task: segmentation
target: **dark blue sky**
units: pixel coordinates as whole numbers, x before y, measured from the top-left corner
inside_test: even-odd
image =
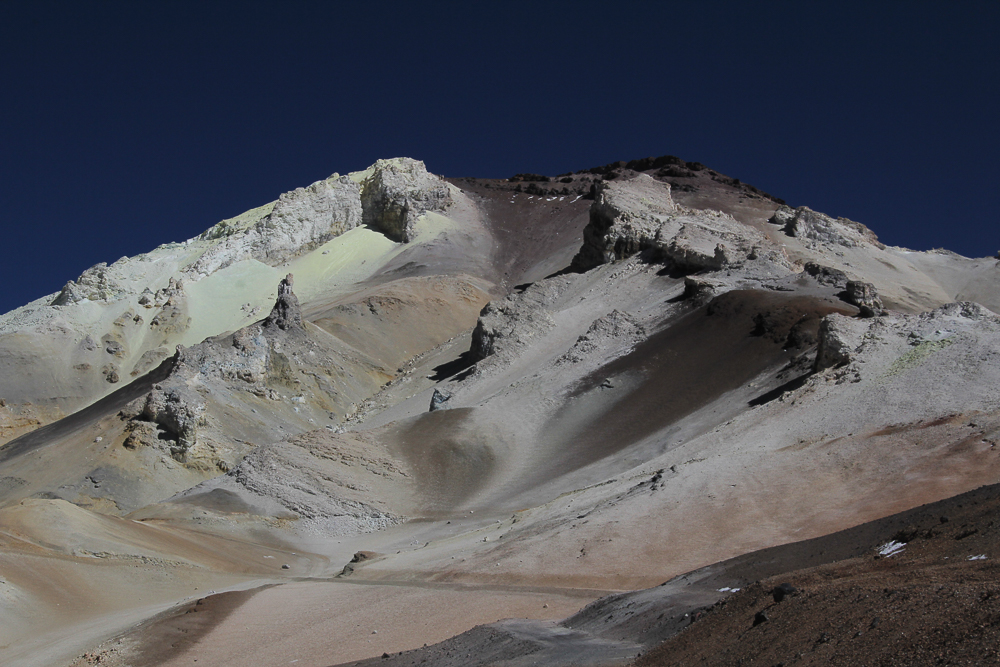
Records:
[[[52,291],[87,267],[195,235],[216,222],[336,172],[360,170],[378,158],[405,155],[423,159],[434,173],[502,178],[524,171],[554,174],[623,159],[669,154],[704,163],[789,201],[866,223],[886,242],[918,249],[945,247],[970,256],[994,255],[999,248],[1000,52],[1000,2],[758,3],[734,2],[266,2],[58,2],[2,0],[0,10],[0,213],[3,217],[0,312]]]

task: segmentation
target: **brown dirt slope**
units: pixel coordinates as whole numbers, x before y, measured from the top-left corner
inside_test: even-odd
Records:
[[[958,665],[1000,664],[996,651],[1000,637],[1000,591],[996,555],[1000,550],[1000,528],[995,517],[1000,506],[1000,485],[993,485],[822,537],[754,552],[685,574],[654,588],[601,598],[557,625],[510,620],[479,627],[433,646],[354,663],[359,666],[460,665],[628,665],[638,667],[669,665],[898,665],[935,664]],[[789,583],[796,591],[775,603],[772,589]],[[893,540],[904,545],[895,555],[882,556],[879,552]],[[767,619],[754,625],[759,612]]]
[[[993,485],[873,523],[872,548],[858,556],[815,567],[797,569],[766,577],[714,605],[698,621],[634,663],[637,667],[675,665],[880,665],[973,665],[1000,664],[1000,562],[1000,527],[996,520],[1000,499],[1000,487]],[[798,591],[778,603],[772,594],[773,588],[787,581]],[[897,553],[883,557],[877,550],[892,541],[904,545]]]

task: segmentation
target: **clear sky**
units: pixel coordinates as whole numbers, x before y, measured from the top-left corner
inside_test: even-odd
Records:
[[[1000,123],[1000,2],[588,2],[186,2],[1,0],[0,5],[0,202],[2,241],[0,313],[54,291],[88,267],[196,235],[212,224],[326,176],[365,168],[378,158],[404,155],[422,159],[435,174],[502,178],[518,172],[560,173],[623,159],[670,154],[695,160],[800,205],[864,222],[887,243],[921,249],[944,247],[968,256],[993,256],[1000,248]]]

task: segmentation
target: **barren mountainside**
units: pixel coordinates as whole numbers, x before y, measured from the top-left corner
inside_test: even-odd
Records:
[[[59,291],[0,316],[0,661],[5,665],[332,665],[346,663],[467,665],[786,664],[992,664],[997,623],[994,510],[1000,473],[1000,260],[886,246],[867,225],[785,202],[701,164],[665,155],[554,176],[521,173],[505,180],[439,177],[409,157],[379,161],[364,171],[331,176],[214,226],[197,237],[89,269]],[[915,616],[928,603],[945,605],[949,621]]]

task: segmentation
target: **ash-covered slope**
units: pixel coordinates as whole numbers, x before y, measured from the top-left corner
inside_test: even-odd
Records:
[[[607,592],[642,588],[747,552],[823,535],[1000,480],[995,442],[1000,424],[1000,317],[995,312],[996,262],[887,247],[864,225],[784,203],[701,165],[664,156],[549,178],[524,173],[509,180],[439,179],[413,160],[381,161],[364,172],[328,179],[210,229],[197,239],[93,272],[51,299],[3,316],[0,361],[30,378],[4,387],[9,413],[41,421],[96,400],[87,408],[0,447],[0,512],[14,516],[0,560],[12,567],[0,616],[20,619],[33,604],[52,613],[26,624],[38,642],[11,641],[5,660],[27,665],[43,639],[69,656],[189,595],[188,582],[218,581],[214,589],[308,575],[322,579],[262,590],[185,642],[185,652],[145,664],[182,664],[196,654],[210,664],[285,664],[293,653],[305,664],[328,664],[417,647],[468,630],[494,608],[520,616],[557,619]],[[87,618],[80,593],[31,579],[28,558],[66,577],[141,562],[125,587],[93,593],[106,611]],[[286,562],[250,567],[230,553],[207,566],[190,548],[189,535],[284,551]],[[128,537],[91,544],[79,534],[71,550],[38,526],[61,516],[93,516]],[[155,589],[156,611],[119,602],[131,587],[159,576],[174,582]],[[102,663],[152,653],[141,629],[102,653]],[[356,636],[327,613],[331,595],[358,624],[379,621],[378,636]],[[172,559],[144,546],[145,531],[151,525],[180,536]],[[447,620],[426,624],[404,612],[414,595],[431,609],[447,604]],[[117,392],[98,360],[136,380]],[[88,339],[105,344],[72,370]],[[158,324],[135,321],[148,305]],[[982,305],[955,299],[983,294]],[[280,634],[253,632],[264,623]]]

